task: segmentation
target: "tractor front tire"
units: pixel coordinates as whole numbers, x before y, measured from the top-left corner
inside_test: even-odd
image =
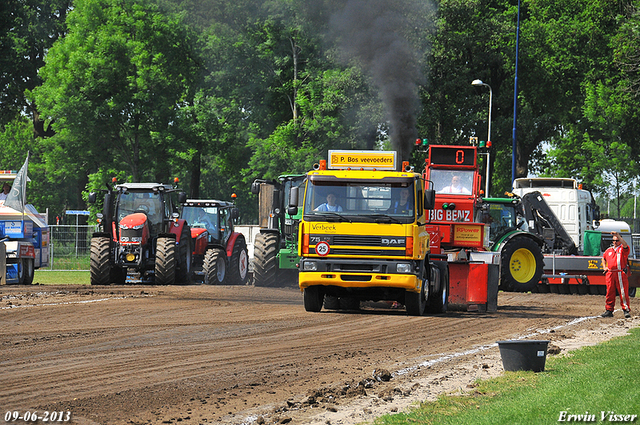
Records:
[[[255,237],[254,250],[254,285],[262,287],[271,287],[276,286],[278,271],[278,261],[277,257],[278,249],[278,237],[276,234],[264,233],[260,233]]]
[[[175,283],[177,262],[176,255],[177,248],[175,239],[173,238],[159,237],[156,245],[155,268],[155,285],[172,285]]]
[[[527,292],[533,290],[540,281],[543,273],[543,269],[544,259],[539,245],[528,237],[522,236],[511,239],[503,248],[501,252],[501,284],[510,291],[517,292]]]
[[[211,285],[220,285],[224,283],[226,276],[226,255],[222,250],[213,248],[206,251],[203,264],[204,280],[204,284]]]
[[[91,239],[90,254],[90,285],[105,285],[109,284],[111,279],[110,254],[110,241],[109,237],[94,237]]]
[[[246,285],[249,276],[248,271],[249,258],[248,257],[248,252],[245,240],[243,236],[239,236],[235,241],[230,260],[229,280],[230,284]]]

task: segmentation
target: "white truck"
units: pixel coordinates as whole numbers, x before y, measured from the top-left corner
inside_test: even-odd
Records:
[[[618,231],[631,247],[630,259],[635,258],[630,227],[626,222],[607,219],[600,221],[599,210],[590,191],[584,190],[573,178],[548,178],[521,178],[515,180],[513,193],[521,197],[527,194],[538,192],[552,211],[577,248],[575,255],[560,255],[552,252],[544,255],[544,273],[538,289],[543,292],[605,294],[605,284],[601,260],[602,254],[611,243],[611,231]],[[630,287],[640,286],[637,278],[630,273]],[[635,268],[635,263],[630,265],[631,270]]]

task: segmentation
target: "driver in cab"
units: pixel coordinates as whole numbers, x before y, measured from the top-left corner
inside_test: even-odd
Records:
[[[209,216],[203,208],[200,208],[198,212],[198,216],[196,220],[196,223],[200,224],[204,224],[205,228],[210,231],[210,233],[218,231],[217,230],[217,225],[211,220]]]

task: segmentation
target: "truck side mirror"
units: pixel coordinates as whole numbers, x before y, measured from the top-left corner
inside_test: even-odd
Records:
[[[231,218],[233,219],[237,219],[239,216],[239,212],[238,208],[232,208],[231,211]]]
[[[178,203],[181,204],[186,202],[187,200],[187,194],[184,192],[179,192],[178,197]]]
[[[97,196],[95,192],[91,192],[88,197],[88,203],[90,204],[94,204],[96,202],[97,198]]]
[[[424,191],[424,207],[426,210],[430,210],[434,209],[435,205],[435,190],[431,189],[429,189]]]
[[[254,180],[252,184],[251,185],[251,193],[254,194],[259,194],[260,192],[260,183],[258,180]]]
[[[287,210],[287,214],[291,216],[296,215],[297,215],[298,211],[298,199],[299,187],[292,187],[290,192],[289,199],[289,204]]]

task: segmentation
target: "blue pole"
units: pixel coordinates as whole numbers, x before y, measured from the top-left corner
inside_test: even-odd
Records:
[[[512,190],[516,176],[516,168],[517,160],[516,162],[517,152],[517,137],[516,133],[517,111],[517,99],[518,77],[518,61],[519,39],[520,13],[520,0],[518,0],[517,30],[516,31],[516,50],[515,69],[514,92],[513,120],[512,141]]]

